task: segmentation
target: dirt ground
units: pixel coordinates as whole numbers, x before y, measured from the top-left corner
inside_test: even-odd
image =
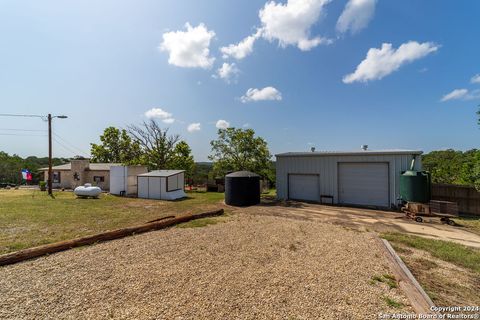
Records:
[[[290,202],[285,205],[279,205],[275,202],[269,203],[268,202],[258,206],[247,208],[251,213],[260,214],[271,216],[281,216],[295,219],[326,222],[363,231],[390,232],[398,232],[441,240],[451,241],[476,248],[480,248],[480,235],[471,232],[460,226],[451,226],[443,224],[437,219],[430,219],[423,223],[419,223],[405,218],[404,214],[390,211],[372,210],[367,209],[302,203],[298,202]]]
[[[393,212],[373,210],[358,208],[328,206],[295,202],[291,202],[281,205],[266,202],[260,206],[244,209],[253,214],[276,216],[305,221],[318,221],[362,231],[391,232],[397,232],[434,239],[451,241],[476,248],[480,248],[480,235],[471,232],[462,227],[445,225],[436,220],[420,223],[405,219],[403,214]],[[418,250],[401,245],[395,245],[395,249],[436,305],[444,306],[457,305],[480,305],[480,297],[478,293],[480,286],[480,279],[477,274],[469,270],[441,260],[422,250]]]
[[[390,277],[391,273],[387,266],[378,243],[371,233],[354,231],[344,227],[313,221],[265,215],[253,215],[240,210],[217,224],[199,228],[171,228],[64,252],[17,264],[0,268],[0,319],[7,319],[280,319],[373,319],[380,312],[411,312],[408,301],[399,289],[373,279]]]
[[[480,279],[477,274],[472,271],[447,262],[434,257],[427,252],[404,246],[400,244],[396,244],[395,249],[402,259],[430,297],[437,306],[476,306],[480,305],[480,297],[479,293],[480,285]]]

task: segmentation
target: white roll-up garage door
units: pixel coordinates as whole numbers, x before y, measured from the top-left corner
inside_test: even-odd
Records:
[[[384,207],[389,207],[389,168],[388,163],[338,163],[338,178],[339,204],[347,204],[373,206]]]
[[[299,174],[290,174],[288,180],[289,178],[289,199],[296,200],[300,200],[320,202],[319,178],[319,175]]]

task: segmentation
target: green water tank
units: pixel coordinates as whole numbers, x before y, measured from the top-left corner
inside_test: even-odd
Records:
[[[423,171],[408,170],[401,174],[400,179],[400,195],[403,201],[425,203],[429,202],[431,197],[431,177],[429,172]]]

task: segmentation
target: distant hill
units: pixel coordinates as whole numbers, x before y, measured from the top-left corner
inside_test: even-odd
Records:
[[[213,162],[195,162],[196,165],[207,166],[213,166]]]

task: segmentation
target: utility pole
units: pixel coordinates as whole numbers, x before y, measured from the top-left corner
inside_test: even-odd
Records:
[[[48,193],[51,197],[53,195],[52,190],[52,180],[53,176],[52,167],[52,131],[51,124],[52,118],[51,114],[48,114],[47,118],[48,122],[48,140],[49,138],[48,145],[48,149],[49,147],[48,153],[48,157],[49,157],[48,161],[49,165],[48,172]]]
[[[53,195],[52,190],[53,173],[52,170],[52,118],[66,119],[68,117],[64,115],[53,116],[49,113],[46,118],[48,123],[48,159],[49,164],[48,171],[48,194],[52,196]],[[40,118],[45,121],[45,116],[40,115],[22,114],[0,114],[0,117],[33,117]]]

